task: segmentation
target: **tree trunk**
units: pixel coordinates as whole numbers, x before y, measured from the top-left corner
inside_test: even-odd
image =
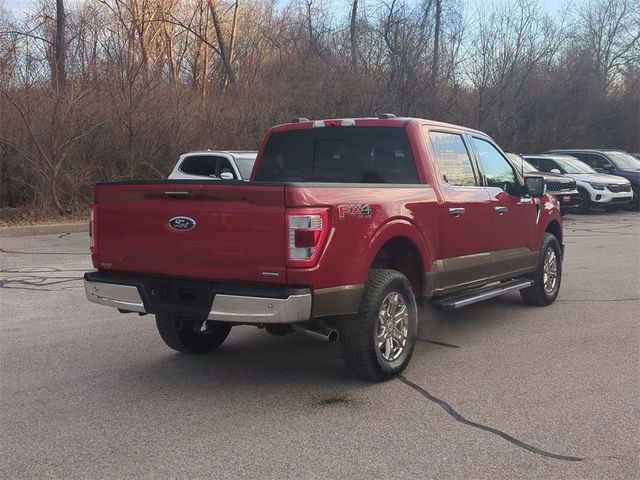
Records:
[[[356,30],[357,26],[357,14],[358,0],[353,0],[350,21],[350,40],[351,66],[352,70],[357,71],[357,34]]]
[[[66,26],[66,16],[63,0],[56,0],[56,29],[54,47],[54,60],[53,77],[52,82],[55,90],[62,93],[66,87],[66,40],[65,36]]]
[[[224,69],[224,74],[223,85],[228,80],[233,85],[235,82],[235,78],[231,66],[225,44],[222,29],[218,15],[215,7],[214,0],[209,0],[209,7],[216,36],[218,43],[220,54]]]
[[[239,7],[239,0],[236,0],[234,7],[232,26],[230,39],[229,54],[229,64],[232,65],[234,58],[234,52],[236,40],[237,24],[238,15]],[[228,75],[225,79],[223,86],[223,91],[225,91],[228,84],[229,78]]]
[[[442,7],[441,0],[435,0],[435,18],[433,55],[432,72],[432,83],[435,88],[438,80],[439,57],[441,26]]]

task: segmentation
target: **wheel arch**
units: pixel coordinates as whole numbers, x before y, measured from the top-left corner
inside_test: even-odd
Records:
[[[420,296],[424,290],[425,272],[430,264],[431,258],[424,238],[415,225],[407,220],[396,220],[387,223],[376,232],[369,247],[369,255],[365,263],[368,268],[367,273],[372,268],[388,268],[400,271],[408,278],[414,289],[416,296]]]
[[[558,241],[564,253],[564,248],[563,235],[562,228],[559,221],[553,218],[547,225],[544,232],[546,233],[550,233],[554,235]]]

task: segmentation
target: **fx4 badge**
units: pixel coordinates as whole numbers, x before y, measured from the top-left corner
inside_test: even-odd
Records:
[[[347,216],[356,217],[366,218],[370,218],[372,210],[370,204],[342,204],[338,206],[339,219],[343,219]]]

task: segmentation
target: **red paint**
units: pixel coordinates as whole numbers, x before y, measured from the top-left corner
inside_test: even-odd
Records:
[[[347,184],[337,186],[299,185],[227,184],[212,182],[106,184],[95,186],[96,222],[94,229],[99,249],[92,249],[94,266],[98,269],[140,274],[221,281],[306,286],[317,288],[364,283],[376,253],[390,239],[400,236],[410,239],[420,252],[422,270],[430,271],[433,260],[494,250],[526,246],[536,251],[551,220],[562,224],[557,201],[549,196],[527,201],[512,197],[498,189],[479,187],[452,187],[441,181],[429,142],[424,140],[423,127],[465,132],[463,128],[417,119],[356,119],[356,126],[341,126],[341,119],[325,120],[325,128],[357,128],[363,126],[381,126],[406,129],[415,160],[420,184],[400,187],[380,185],[366,186]],[[289,215],[317,214],[322,216],[322,229],[307,229],[293,235],[294,246],[315,248],[312,257],[301,261],[290,258]],[[274,126],[265,136],[254,169],[254,176],[269,134],[276,131],[314,128],[310,122]],[[174,231],[167,222],[175,216],[188,216],[197,222],[196,228],[189,231]],[[164,195],[167,190],[189,191],[190,197],[180,198]],[[465,214],[458,218],[449,214],[449,208],[465,207]],[[507,206],[504,216],[495,213],[495,206]],[[537,223],[536,202],[540,210]]]

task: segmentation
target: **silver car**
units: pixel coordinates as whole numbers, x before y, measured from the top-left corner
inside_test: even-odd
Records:
[[[250,177],[257,155],[257,151],[232,151],[204,150],[202,151],[193,151],[181,155],[176,164],[168,179],[175,180],[201,180],[205,179],[214,180],[241,180],[248,181]]]

